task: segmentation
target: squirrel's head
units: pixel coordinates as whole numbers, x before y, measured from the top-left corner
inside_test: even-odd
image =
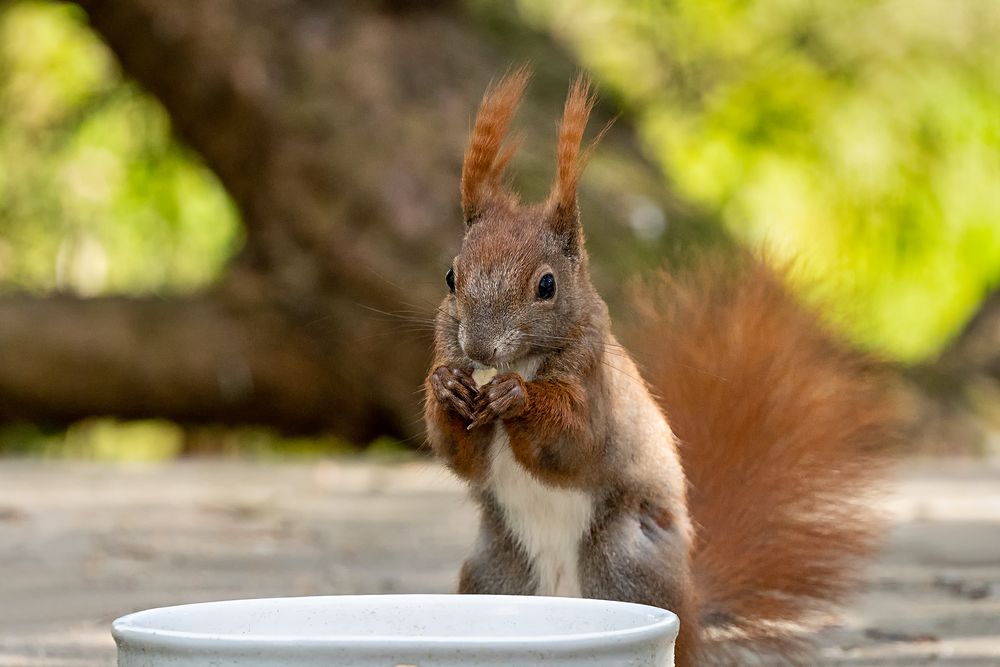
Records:
[[[576,195],[578,181],[591,146],[581,152],[581,141],[594,100],[587,82],[581,75],[570,88],[558,134],[557,174],[550,194],[544,202],[523,205],[505,182],[504,172],[513,155],[517,142],[504,143],[509,127],[530,75],[524,67],[489,87],[480,107],[465,156],[461,184],[462,206],[467,228],[462,247],[445,279],[450,292],[447,307],[459,346],[469,359],[485,366],[504,366],[533,354],[542,354],[564,347],[578,327],[592,295]]]

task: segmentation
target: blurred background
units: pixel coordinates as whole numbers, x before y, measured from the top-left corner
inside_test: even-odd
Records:
[[[909,421],[902,466],[877,502],[891,522],[886,548],[867,573],[863,593],[819,636],[823,665],[1000,665],[1000,153],[1000,2],[989,0],[353,0],[82,0],[74,2],[0,0],[0,581],[0,665],[74,667],[115,664],[108,623],[129,610],[209,599],[304,594],[451,591],[477,522],[458,482],[424,456],[420,387],[430,361],[432,317],[464,228],[457,201],[461,159],[475,109],[488,82],[517,63],[532,62],[536,73],[515,124],[525,137],[513,167],[516,187],[530,199],[544,197],[553,176],[555,131],[568,83],[579,69],[591,74],[601,93],[591,132],[618,117],[584,174],[580,195],[595,281],[625,339],[636,324],[626,300],[634,280],[661,267],[680,272],[698,253],[760,251],[789,270],[789,287],[846,340],[878,357],[898,376]]]
[[[429,318],[462,232],[456,197],[462,150],[475,105],[487,83],[513,63],[532,61],[537,73],[518,123],[528,136],[515,168],[518,186],[529,195],[544,195],[552,174],[553,127],[570,75],[580,67],[594,76],[603,97],[594,125],[621,114],[584,178],[582,204],[599,286],[622,321],[628,280],[658,266],[678,267],[705,246],[766,248],[774,262],[794,262],[793,289],[816,304],[840,334],[895,366],[910,387],[923,450],[972,453],[1000,448],[1000,105],[1000,4],[975,0],[726,1],[522,0],[516,3],[387,0],[367,3],[86,1],[78,3],[23,2],[0,3],[0,453],[23,456],[150,459],[205,454],[287,457],[371,451],[401,455],[421,445],[418,389],[429,358]]]

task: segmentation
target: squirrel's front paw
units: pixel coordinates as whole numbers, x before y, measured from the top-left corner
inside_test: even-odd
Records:
[[[431,373],[430,382],[435,398],[446,408],[458,414],[468,421],[473,420],[475,415],[475,404],[478,394],[478,390],[469,370],[441,365]]]
[[[498,418],[503,419],[512,418],[522,414],[527,405],[527,391],[524,380],[516,373],[505,373],[496,376],[488,383],[479,389],[478,395],[475,403],[475,415],[472,423],[468,426],[470,430],[489,423]]]

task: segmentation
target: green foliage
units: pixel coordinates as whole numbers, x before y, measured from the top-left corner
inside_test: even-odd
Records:
[[[342,457],[363,456],[386,462],[405,462],[415,457],[413,449],[390,437],[380,437],[364,446],[332,436],[312,437],[294,437],[281,435],[270,429],[257,427],[228,428],[223,426],[204,426],[185,428],[167,420],[143,420],[123,421],[107,418],[91,418],[76,423],[65,429],[46,429],[40,425],[21,423],[0,429],[0,456],[29,456],[47,458],[68,458],[102,461],[160,461],[173,459],[179,456],[222,456],[264,461],[291,460],[312,461],[334,456]]]
[[[123,78],[107,48],[87,26],[82,12],[76,6],[51,3],[19,2],[0,9],[0,289],[67,290],[89,295],[111,292],[167,292],[193,289],[213,280],[240,239],[236,209],[211,172],[173,138],[168,117],[156,101]],[[185,434],[178,426],[160,420],[123,423],[99,418],[54,431],[26,424],[0,430],[0,453],[121,460],[155,460],[172,457],[181,452]]]
[[[0,455],[29,455],[47,458],[66,457],[94,460],[135,461],[155,461],[173,458],[182,451],[183,431],[179,426],[163,420],[144,420],[124,423],[109,419],[92,419],[79,422],[66,429],[47,430],[37,425],[21,424],[0,429]]]
[[[0,287],[39,290],[64,289],[86,294],[187,290],[205,284],[215,277],[239,240],[236,210],[213,175],[173,139],[167,114],[150,96],[124,81],[109,51],[86,25],[83,14],[76,6],[22,1],[0,11]]]
[[[769,248],[778,258],[796,257],[806,281],[818,280],[847,315],[839,323],[854,339],[904,361],[921,359],[937,351],[974,311],[986,290],[1000,282],[1000,38],[1000,3],[977,0],[839,0],[831,3],[808,0],[520,0],[524,15],[567,41],[583,61],[638,119],[644,138],[680,190],[714,212],[744,241]]]

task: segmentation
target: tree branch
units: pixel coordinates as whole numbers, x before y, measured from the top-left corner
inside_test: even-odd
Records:
[[[373,421],[381,420],[377,401],[370,402],[356,380],[336,372],[347,363],[343,357],[318,348],[309,333],[274,311],[241,308],[226,303],[212,294],[175,300],[117,297],[97,298],[5,296],[0,303],[0,421],[24,420],[63,424],[95,414],[131,418],[163,417],[191,423],[265,424],[289,431],[333,430],[357,437],[371,437]]]

